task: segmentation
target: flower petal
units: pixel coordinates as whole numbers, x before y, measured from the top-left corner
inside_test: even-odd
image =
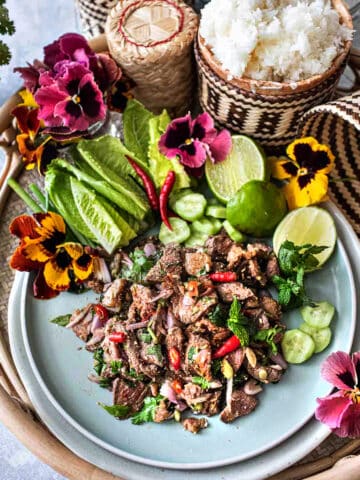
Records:
[[[38,118],[38,108],[30,109],[26,106],[18,106],[11,112],[13,116],[15,116],[19,128],[21,132],[30,135],[30,133],[33,139],[38,132],[40,126],[40,121]]]
[[[40,269],[33,283],[33,293],[35,298],[40,299],[48,299],[56,297],[59,293],[48,286],[45,280],[43,273],[43,269]]]
[[[205,113],[200,114],[192,121],[191,128],[191,138],[204,142],[209,144],[216,138],[217,132],[214,126],[214,122],[211,116],[207,112],[203,112]]]
[[[339,389],[350,390],[354,388],[356,381],[356,374],[354,364],[349,354],[341,351],[337,351],[339,352],[332,353],[323,363],[321,367],[321,374],[324,379]]]
[[[340,426],[333,431],[340,437],[360,438],[360,404],[352,403],[347,409],[342,416]]]
[[[46,213],[37,213],[33,215],[36,220],[40,225],[41,229],[41,234],[45,236],[51,237],[55,232],[59,232],[65,234],[66,230],[66,226],[62,216],[54,212],[50,211]]]
[[[318,174],[310,174],[291,178],[287,185],[283,186],[283,190],[290,210],[322,202],[326,198],[328,187],[328,179],[326,175]]]
[[[22,78],[24,82],[24,87],[32,93],[34,93],[38,87],[39,83],[39,79],[40,73],[46,69],[45,65],[38,61],[34,61],[33,65],[28,63],[28,67],[18,67],[13,70],[14,72],[19,73]]]
[[[288,157],[282,156],[280,157],[269,157],[268,159],[270,163],[271,169],[271,173],[272,177],[281,180],[287,179],[297,175],[298,169],[297,165],[292,161],[290,161]]]
[[[45,263],[54,256],[54,251],[51,244],[50,246],[46,244],[46,238],[41,237],[33,240],[26,238],[24,239],[23,244],[23,254],[30,260],[36,262]]]
[[[69,255],[72,259],[76,260],[80,258],[83,255],[84,251],[83,247],[80,243],[72,242],[67,242],[60,245],[59,244],[59,248],[64,248],[64,249]]]
[[[211,161],[214,163],[222,162],[226,159],[230,152],[232,147],[232,140],[230,132],[225,129],[221,131],[209,145],[211,154]]]
[[[44,269],[44,277],[46,282],[49,287],[57,291],[63,291],[68,289],[70,285],[71,281],[69,274],[69,268],[71,264],[71,258],[66,252],[62,251],[46,263]]]
[[[174,120],[169,124],[165,133],[161,137],[159,141],[159,149],[164,155],[168,156],[168,150],[177,149],[191,139],[191,115],[187,114],[186,116],[178,118]],[[174,155],[172,156],[168,158],[172,158]]]
[[[54,84],[55,85],[44,87],[40,87],[35,94],[35,98],[40,107],[39,110],[38,117],[43,120],[46,126],[62,126],[62,118],[54,116],[54,110],[57,104],[67,99],[68,98],[68,94],[60,89],[58,85]]]
[[[37,224],[35,220],[32,216],[28,215],[22,215],[15,218],[11,223],[9,227],[10,233],[16,236],[20,239],[23,239],[24,237],[28,237],[32,239],[40,237],[36,229],[37,228]]]
[[[92,274],[93,270],[93,258],[89,255],[85,253],[83,255],[76,260],[73,260],[72,265],[73,270],[75,275],[77,279],[83,281],[87,279]]]
[[[187,145],[182,145],[180,149],[180,163],[188,167],[193,168],[197,168],[202,167],[206,160],[207,156],[206,148],[202,142],[196,140],[191,143]]]
[[[342,419],[348,408],[352,405],[352,401],[348,397],[344,396],[343,392],[337,392],[333,394],[323,398],[317,398],[318,405],[316,409],[315,414],[316,419],[324,423],[332,429],[337,428],[341,425]]]
[[[356,378],[356,385],[359,386],[360,384],[360,352],[357,352],[352,354],[352,360],[354,365]]]
[[[23,251],[23,247],[21,244],[14,252],[10,260],[9,264],[11,268],[19,271],[23,271],[30,272],[34,270],[37,270],[42,267],[42,263],[31,260],[25,256]]]

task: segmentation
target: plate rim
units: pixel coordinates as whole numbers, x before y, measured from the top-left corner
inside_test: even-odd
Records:
[[[41,374],[31,350],[27,327],[26,314],[26,299],[28,294],[30,274],[25,274],[20,297],[21,327],[25,350],[33,372],[40,386],[50,402],[65,420],[91,441],[108,451],[114,454],[132,461],[153,467],[164,468],[174,470],[202,470],[212,468],[218,468],[242,462],[267,452],[284,442],[299,431],[310,421],[314,414],[313,412],[295,425],[283,435],[270,443],[249,453],[221,460],[193,463],[190,462],[182,463],[154,460],[127,452],[106,442],[91,432],[71,416],[51,392]],[[342,239],[346,232],[338,233],[338,246],[342,251],[346,269],[349,275],[353,313],[351,323],[350,340],[347,342],[345,350],[349,352],[354,341],[356,327],[357,311],[357,303],[354,274],[347,250]],[[339,212],[345,221],[348,227],[352,230],[344,216]],[[358,254],[360,257],[360,243],[358,243]],[[332,389],[329,385],[329,394]],[[328,203],[322,206],[328,207]]]

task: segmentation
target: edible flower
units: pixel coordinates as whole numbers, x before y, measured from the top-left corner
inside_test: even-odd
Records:
[[[213,163],[224,161],[231,149],[232,145],[230,132],[225,129],[218,133],[214,126],[214,122],[211,116],[206,112],[199,115],[192,121],[190,113],[183,117],[173,120],[168,126],[166,131],[161,137],[159,141],[159,151],[169,158],[178,157],[180,162],[189,169],[189,172],[198,176],[202,174],[205,161],[208,157]]]
[[[322,202],[326,199],[328,188],[328,175],[334,167],[335,157],[328,146],[321,144],[313,137],[305,137],[296,140],[287,147],[287,157],[271,157],[270,160],[272,164],[272,175],[275,179],[282,180],[286,182],[283,189],[290,210],[301,207]]]
[[[321,374],[323,378],[336,387],[337,391],[325,397],[317,399],[318,405],[315,414],[316,418],[330,427],[335,434],[341,437],[360,437],[360,351],[351,355],[344,352],[339,351],[330,355],[323,363],[321,369]]]
[[[83,246],[78,243],[66,242],[66,228],[63,218],[54,212],[36,213],[32,215],[22,215],[15,218],[10,225],[10,232],[19,238],[20,243],[11,257],[10,266],[18,271],[38,271],[37,276],[34,282],[33,290],[35,298],[51,298],[55,296],[61,291],[68,290],[73,282],[78,283],[87,279],[93,271],[93,256],[86,252]]]
[[[38,108],[33,108],[29,109],[26,105],[18,105],[12,112],[16,119],[18,127],[20,131],[16,138],[18,149],[21,155],[26,169],[33,169],[36,165],[40,173],[44,173],[46,167],[50,162],[54,158],[58,155],[55,146],[51,143],[49,143],[50,137],[46,136],[39,137],[38,135],[41,123],[38,117],[39,112]]]

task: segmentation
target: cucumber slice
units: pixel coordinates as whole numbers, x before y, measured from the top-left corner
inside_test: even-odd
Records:
[[[181,243],[187,240],[190,236],[190,229],[188,225],[184,220],[177,218],[170,218],[169,221],[171,226],[173,230],[168,229],[168,228],[163,222],[161,225],[159,234],[159,238],[162,243],[166,244],[174,242],[177,243]]]
[[[187,195],[189,195],[195,193],[194,191],[189,188],[184,188],[186,189],[182,189],[176,190],[173,192],[171,194],[168,201],[169,205],[171,209],[174,209],[175,202],[181,198]]]
[[[238,243],[242,243],[246,241],[247,239],[246,235],[245,235],[237,230],[227,221],[227,220],[223,222],[223,226],[229,237],[234,241]]]
[[[199,232],[192,232],[190,237],[186,240],[185,245],[187,247],[200,247],[204,246],[206,241],[208,238],[208,234],[203,233]]]
[[[311,336],[298,329],[293,329],[285,332],[281,345],[283,354],[285,359],[288,363],[297,364],[303,363],[311,358],[315,351],[315,343]]]
[[[205,198],[202,194],[196,193],[190,193],[180,197],[180,198],[175,201],[172,207],[175,212],[182,218],[189,221],[194,221],[199,219],[203,217],[204,213],[207,203]]]
[[[220,219],[226,219],[226,208],[223,206],[208,206],[205,212],[206,215],[212,217]]]
[[[314,341],[315,345],[315,349],[314,353],[319,353],[323,351],[330,343],[332,337],[332,333],[329,327],[322,328],[320,329],[316,329],[304,322],[300,325],[299,329],[305,333],[311,336]]]
[[[300,309],[301,314],[305,322],[311,326],[317,329],[325,328],[329,326],[334,316],[335,311],[335,307],[327,301],[321,301],[323,302],[318,302],[313,306],[305,306]]]
[[[223,203],[222,205],[216,198],[209,198],[211,199],[207,199],[207,201],[208,205],[212,206],[216,206],[223,207]]]
[[[194,221],[192,225],[192,231],[194,232],[198,232],[203,234],[207,234],[208,236],[213,235],[217,233],[221,230],[222,226],[222,223],[217,219],[212,219],[202,218],[202,219]]]

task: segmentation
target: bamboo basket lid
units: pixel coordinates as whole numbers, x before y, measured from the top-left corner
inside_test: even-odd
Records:
[[[15,145],[15,131],[10,112],[21,99],[14,94],[0,109],[0,147],[4,149],[6,154],[6,162],[0,177],[0,213],[2,221],[0,225],[0,283],[2,287],[0,295],[0,421],[33,453],[42,461],[70,480],[123,480],[78,457],[53,436],[36,415],[14,365],[9,348],[7,332],[7,305],[14,274],[9,268],[8,261],[17,241],[9,235],[8,228],[11,218],[24,212],[24,203],[12,193],[9,197],[9,189],[6,185],[6,179],[10,176],[16,177],[20,175],[20,182],[24,187],[36,180],[34,173],[21,174],[24,170]],[[349,441],[332,435],[298,464],[274,476],[269,480],[335,480],[341,478],[348,480],[359,480],[360,456],[351,455],[360,450],[360,440]],[[104,36],[100,36],[89,43],[97,51],[106,50],[106,42]]]
[[[151,110],[158,114],[164,107],[173,115],[181,115],[189,109],[193,97],[195,77],[194,73],[192,45],[198,28],[198,17],[191,7],[187,5],[181,0],[120,0],[116,6],[111,10],[106,23],[106,32],[110,53],[128,76],[136,83],[135,96]]]

